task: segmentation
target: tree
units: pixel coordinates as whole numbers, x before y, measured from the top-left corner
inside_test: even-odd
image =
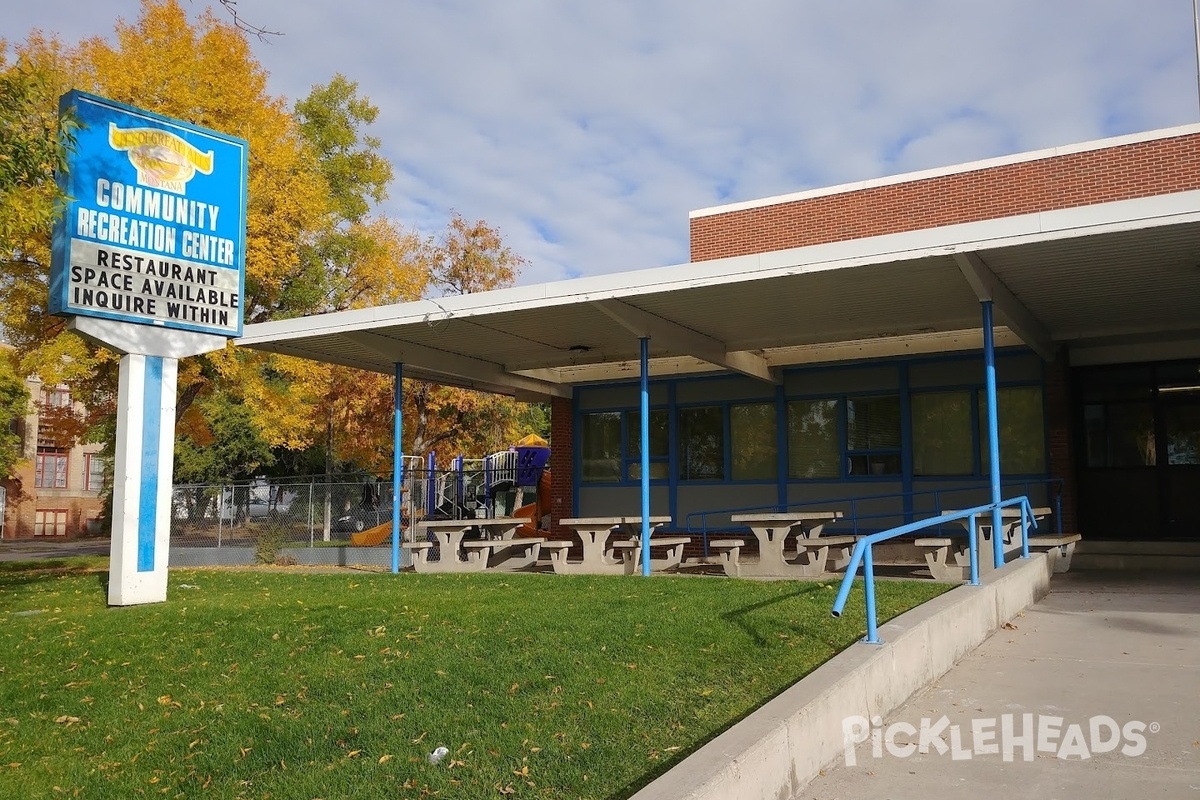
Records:
[[[16,425],[28,414],[30,397],[23,380],[16,371],[8,351],[1,351],[0,356],[0,479],[12,478],[23,456],[21,438],[15,431]]]
[[[470,222],[454,211],[446,229],[439,239],[431,257],[431,284],[446,294],[465,294],[512,286],[526,260],[504,245],[498,229],[489,226],[482,220]]]
[[[6,300],[0,313],[4,334],[18,349],[24,374],[39,374],[46,382],[66,382],[93,409],[115,394],[115,370],[110,356],[66,331],[64,321],[46,313],[51,222],[55,201],[53,148],[49,144],[59,94],[73,86],[120,101],[248,139],[251,160],[246,247],[247,275],[243,303],[249,321],[313,310],[295,300],[321,294],[294,289],[308,279],[299,257],[301,241],[319,229],[330,206],[327,188],[284,101],[266,94],[266,73],[251,54],[242,31],[206,12],[192,25],[177,0],[144,0],[139,18],[133,23],[117,22],[115,44],[95,37],[71,48],[35,33],[15,50],[15,61],[3,71],[10,96],[19,88],[28,102],[3,104],[4,139],[0,144],[0,163],[20,165],[21,192],[0,196],[0,219],[7,221],[0,281]],[[201,357],[181,363],[178,416],[219,377],[212,360]]]
[[[411,380],[405,387],[405,416],[412,421],[411,453],[421,455],[445,446],[449,456],[459,453],[483,454],[507,447],[521,435],[522,405],[502,396]],[[445,231],[431,244],[429,260],[432,286],[447,294],[463,294],[503,288],[512,285],[525,261],[504,244],[499,230],[480,220],[471,223],[454,211]]]

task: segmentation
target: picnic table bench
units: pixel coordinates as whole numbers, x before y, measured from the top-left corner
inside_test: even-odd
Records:
[[[830,548],[835,551],[835,562],[844,567],[848,562],[855,538],[849,536],[821,537],[824,526],[843,517],[842,512],[830,510],[799,512],[734,514],[730,521],[748,525],[759,541],[759,557],[757,561],[742,558],[741,549],[745,543],[745,539],[724,539],[711,541],[709,546],[718,549],[727,575],[735,577],[757,576],[768,577],[817,577],[826,572]],[[786,542],[793,533],[798,533],[796,551],[792,556],[785,555]]]
[[[649,541],[651,552],[651,572],[660,572],[677,570],[683,561],[684,546],[691,541],[691,536],[652,536]],[[614,541],[613,548],[619,550],[622,556],[626,574],[640,574],[643,545],[640,540]],[[666,553],[658,558],[653,557],[654,549],[666,547]]]
[[[542,546],[548,550],[554,571],[559,574],[626,574],[627,565],[625,560],[609,542],[609,538],[615,533],[625,541],[640,540],[642,529],[642,518],[638,516],[563,518],[559,523],[574,530],[582,545],[582,560],[572,561],[567,559],[570,542],[546,543]],[[670,516],[650,516],[651,531],[671,522]]]
[[[419,521],[413,525],[413,531],[426,531],[433,537],[433,541],[402,542],[402,547],[412,552],[414,569],[418,572],[477,572],[489,567],[511,571],[534,566],[539,556],[539,548],[545,540],[537,537],[514,538],[516,531],[526,520],[506,518]],[[465,534],[473,528],[479,529],[485,536],[481,539],[464,541]]]
[[[1063,573],[1068,572],[1076,544],[1083,538],[1077,532],[1072,534],[1033,536],[1029,537],[1029,547],[1031,551],[1046,552],[1051,561],[1054,573]]]
[[[971,518],[960,518],[947,522],[964,527],[963,534],[948,536],[933,536],[917,538],[914,543],[919,550],[923,550],[927,566],[935,581],[961,582],[969,577],[970,569],[969,541],[966,535]],[[981,574],[995,569],[992,540],[993,519],[990,511],[975,516],[978,569]],[[1019,533],[1023,523],[1021,507],[1007,507],[1001,509],[1003,552],[1005,556],[1021,548],[1021,536],[1028,533]],[[1051,513],[1051,508],[1031,508],[1035,525],[1041,522]],[[955,511],[946,511],[945,515],[959,513]],[[1033,539],[1042,537],[1030,537],[1031,549]],[[1056,546],[1048,544],[1047,549]]]

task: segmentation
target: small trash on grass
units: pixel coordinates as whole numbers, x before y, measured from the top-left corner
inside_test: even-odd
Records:
[[[441,746],[432,751],[428,756],[428,762],[433,765],[440,763],[449,753],[448,748]]]
[[[34,610],[29,610],[14,612],[11,614],[14,616],[30,616],[39,615],[45,613],[44,609],[32,609]]]
[[[184,583],[178,584],[178,588],[183,589],[197,589],[201,588],[197,585],[195,585]]]

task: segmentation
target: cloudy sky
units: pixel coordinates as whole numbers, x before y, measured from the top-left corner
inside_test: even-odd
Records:
[[[689,210],[725,203],[1200,121],[1191,0],[856,0],[612,0],[601,2],[534,0],[240,0],[236,6],[245,20],[282,33],[252,47],[271,75],[271,92],[296,100],[338,71],[350,77],[382,110],[375,128],[397,177],[382,211],[426,233],[443,227],[452,209],[499,226],[509,245],[529,260],[521,284],[686,262]],[[110,35],[115,17],[137,18],[138,0],[0,0],[0,37],[16,42],[37,26],[73,43],[85,35]],[[208,0],[184,1],[198,12]]]

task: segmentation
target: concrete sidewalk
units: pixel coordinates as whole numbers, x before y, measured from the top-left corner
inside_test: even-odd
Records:
[[[109,555],[111,546],[110,540],[106,538],[100,539],[83,539],[59,541],[32,539],[0,540],[0,561],[19,561],[41,559],[51,559],[89,555]]]
[[[1200,798],[1200,575],[1073,572],[1053,577],[1050,595],[1023,613],[887,719],[843,760],[794,796],[796,800],[846,800],[869,797],[884,800],[935,800],[939,798],[1029,796],[1046,800],[1084,798]],[[926,726],[927,753],[903,745],[920,742],[922,724]],[[1009,762],[988,746],[1006,747],[1015,753]],[[1019,739],[1028,729],[1033,737],[1026,748]],[[1121,730],[1115,730],[1099,716],[1110,718]],[[1100,753],[1115,738],[1115,749]]]

